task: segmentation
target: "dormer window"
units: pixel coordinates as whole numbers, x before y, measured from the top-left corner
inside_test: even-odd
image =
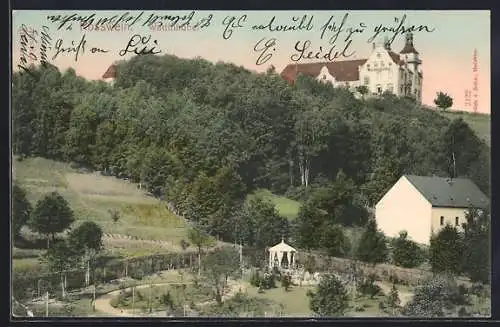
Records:
[[[322,77],[323,80],[326,80],[326,76],[325,73]]]

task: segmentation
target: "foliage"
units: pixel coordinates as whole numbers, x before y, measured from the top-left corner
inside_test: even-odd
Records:
[[[349,298],[347,294],[347,291],[341,281],[334,275],[330,274],[331,275],[324,275],[321,280],[315,292],[310,291],[306,294],[310,299],[310,309],[316,314],[322,317],[343,316],[349,305]]]
[[[472,282],[476,282],[489,283],[491,278],[491,264],[490,259],[491,243],[490,220],[490,215],[487,210],[483,210],[471,208],[467,211],[466,218],[467,222],[463,227],[463,248],[464,252],[463,257],[463,262],[462,271],[468,276]]]
[[[300,207],[298,216],[295,221],[295,240],[298,246],[307,250],[316,249],[319,247],[323,231],[322,227],[325,222],[326,216],[312,201],[308,201]]]
[[[429,256],[429,261],[431,265],[431,270],[435,273],[444,273],[459,274],[462,269],[462,264],[464,249],[462,240],[459,233],[456,228],[448,224],[435,235],[432,236],[430,241]]]
[[[62,232],[71,226],[74,220],[73,213],[67,201],[57,192],[53,192],[48,194],[38,201],[29,222],[30,228],[39,233],[52,236],[53,241],[55,238],[55,234]]]
[[[357,289],[361,294],[366,295],[373,299],[377,295],[381,294],[382,290],[379,286],[375,284],[375,277],[374,275],[370,275],[367,277],[362,279],[357,285]]]
[[[390,96],[358,101],[351,92],[301,75],[293,86],[284,81],[271,69],[267,73],[257,74],[232,64],[220,63],[214,64],[202,59],[185,60],[171,55],[157,56],[135,56],[117,64],[119,74],[113,87],[101,81],[89,81],[77,76],[74,70],[60,71],[52,65],[30,67],[32,74],[14,72],[12,79],[12,151],[21,157],[36,156],[76,163],[105,172],[110,175],[142,183],[152,194],[160,196],[173,205],[177,211],[204,231],[225,241],[238,241],[258,247],[269,245],[276,230],[283,229],[283,234],[290,233],[288,223],[273,214],[268,224],[262,216],[246,223],[249,214],[256,211],[242,208],[245,195],[257,189],[268,189],[280,195],[288,189],[300,189],[306,198],[318,188],[327,188],[325,209],[329,222],[344,225],[364,225],[367,219],[365,205],[349,199],[361,191],[372,207],[403,173],[423,175],[443,175],[449,172],[450,135],[455,135],[454,153],[457,174],[472,179],[485,193],[489,191],[489,148],[458,124],[451,134],[446,134],[450,121],[439,113],[406,99]],[[274,231],[264,236],[266,229]]]
[[[114,209],[108,209],[108,211],[113,222],[114,223],[116,224],[120,219],[120,212],[118,210]]]
[[[443,317],[447,311],[451,310],[456,306],[468,304],[468,298],[464,295],[460,293],[458,286],[454,279],[446,276],[436,276],[434,277],[423,281],[415,290],[413,299],[405,305],[402,311],[403,315],[407,316],[422,317]]]
[[[321,245],[327,252],[329,256],[340,257],[346,257],[350,253],[351,247],[350,241],[345,235],[342,228],[339,225],[327,224],[323,229],[321,240]]]
[[[12,185],[12,232],[14,237],[19,236],[20,231],[23,226],[26,225],[30,218],[31,213],[33,209],[30,203],[27,199],[25,190],[17,184]]]
[[[453,99],[447,94],[442,92],[438,92],[434,101],[434,102],[440,109],[445,110],[449,108],[453,105]]]
[[[236,240],[239,241],[244,245],[260,249],[276,244],[282,239],[288,237],[290,233],[290,225],[287,219],[279,215],[274,205],[269,201],[257,196],[246,202],[241,212],[236,219],[233,229],[235,230]]]
[[[102,248],[102,242],[103,232],[101,227],[95,223],[91,221],[85,221],[76,228],[72,230],[69,234],[68,240],[71,247],[78,251],[90,251],[99,252]]]
[[[228,278],[239,271],[239,257],[238,252],[233,248],[225,247],[208,254],[205,258],[203,262],[205,269],[204,276],[213,288],[214,290],[215,299],[217,303],[222,304],[222,297],[227,286]]]
[[[281,277],[281,285],[287,293],[289,291],[291,284],[292,286],[291,276],[288,274],[286,274]]]
[[[388,251],[384,234],[377,229],[377,225],[375,219],[370,219],[366,226],[357,249],[356,256],[359,260],[369,263],[373,264],[382,263],[386,262],[388,255]]]
[[[406,231],[402,231],[397,239],[393,240],[392,245],[392,259],[393,263],[397,266],[408,268],[412,268],[417,267],[423,263],[424,259],[424,254],[416,242],[408,239],[408,234]]]

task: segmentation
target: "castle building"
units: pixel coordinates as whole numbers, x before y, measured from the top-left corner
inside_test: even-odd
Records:
[[[423,76],[421,66],[422,62],[419,58],[419,54],[413,45],[413,33],[407,33],[405,37],[405,45],[399,53],[392,51],[390,43],[387,39],[384,43],[377,45],[372,43],[372,52],[367,59],[337,61],[333,62],[322,62],[298,64],[288,64],[280,75],[285,79],[293,84],[299,74],[311,76],[323,82],[330,82],[336,87],[346,87],[356,92],[359,86],[366,86],[368,95],[379,95],[385,92],[389,92],[399,96],[412,97],[421,104],[422,94],[422,86]]]

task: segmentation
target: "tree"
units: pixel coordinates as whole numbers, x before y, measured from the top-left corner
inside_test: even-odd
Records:
[[[318,210],[313,202],[308,201],[301,205],[298,215],[295,221],[295,240],[298,246],[308,250],[317,249],[320,244],[322,232],[323,232],[322,227],[325,221],[326,214],[319,209]]]
[[[202,275],[201,274],[201,254],[204,247],[208,247],[213,245],[215,240],[211,236],[197,228],[192,228],[188,230],[188,238],[192,244],[196,246],[198,253],[198,276]]]
[[[467,211],[466,218],[467,222],[463,225],[463,243],[464,241],[463,269],[464,273],[470,278],[472,282],[476,282],[489,283],[491,276],[491,263],[489,259],[491,250],[490,217],[488,210],[484,210],[471,208]]]
[[[12,229],[13,237],[18,237],[20,233],[21,228],[29,221],[32,210],[32,207],[26,196],[26,192],[21,187],[14,183],[12,190]]]
[[[52,245],[41,258],[41,262],[42,261],[47,263],[51,271],[60,274],[61,284],[62,296],[65,297],[66,282],[66,272],[75,266],[79,257],[82,253],[79,253],[74,249],[64,240],[60,240],[52,244]]]
[[[453,100],[448,94],[441,92],[437,92],[434,102],[436,105],[438,107],[443,110],[445,110],[449,108],[453,105]]]
[[[224,247],[209,254],[203,259],[205,270],[204,275],[212,286],[215,294],[215,299],[220,306],[222,303],[222,297],[227,286],[228,278],[239,270],[239,257],[238,253],[234,248]]]
[[[435,235],[432,236],[430,242],[429,255],[429,259],[431,266],[431,270],[435,273],[442,273],[459,274],[461,271],[464,252],[462,239],[456,228],[448,224]]]
[[[267,246],[273,245],[277,243],[283,238],[289,237],[290,231],[290,224],[286,218],[280,216],[274,204],[257,196],[251,199],[245,203],[241,212],[237,214],[237,220],[233,221],[235,225],[233,227],[234,229],[235,241],[254,248],[263,249]]]
[[[423,252],[419,247],[418,244],[408,239],[408,233],[405,231],[401,231],[398,238],[392,242],[392,260],[395,265],[407,268],[413,268],[419,266],[424,261]]]
[[[100,226],[91,221],[86,221],[69,233],[68,243],[76,253],[82,253],[87,270],[86,277],[86,285],[90,284],[90,276],[91,264],[102,248],[102,240],[103,232]]]
[[[310,299],[310,308],[313,312],[321,317],[343,316],[349,305],[349,298],[347,294],[347,291],[341,281],[333,274],[330,274],[323,276],[315,292],[308,291],[307,295]]]
[[[401,302],[399,296],[399,292],[395,284],[393,284],[390,292],[387,297],[386,302],[387,300],[387,306],[392,309],[392,315],[395,315],[396,312],[400,307]]]
[[[162,294],[161,298],[160,299],[161,303],[167,308],[167,310],[173,311],[175,308],[175,303],[171,295],[170,291],[169,291],[166,293]]]
[[[366,262],[374,264],[386,262],[388,255],[388,251],[384,234],[377,229],[377,225],[375,219],[370,219],[366,226],[357,249],[356,257],[360,260]]]
[[[369,90],[367,86],[366,85],[356,86],[356,91],[360,93],[361,94],[363,99],[364,99],[365,95],[368,94]]]
[[[348,255],[350,251],[350,241],[345,235],[342,229],[339,225],[327,224],[323,228],[323,233],[321,239],[321,247],[325,249],[329,256],[340,257],[344,257]]]
[[[466,303],[467,299],[459,293],[459,289],[456,282],[453,277],[445,276],[435,276],[424,281],[415,289],[413,299],[405,305],[402,311],[402,315],[422,318],[433,317],[441,317],[445,316],[447,310],[453,309],[457,305],[462,305]]]
[[[49,237],[51,237],[54,242],[56,234],[62,232],[71,226],[74,220],[73,213],[67,201],[57,192],[52,192],[47,195],[38,201],[32,214],[29,223],[30,228],[39,233],[47,235],[47,245],[49,248]]]

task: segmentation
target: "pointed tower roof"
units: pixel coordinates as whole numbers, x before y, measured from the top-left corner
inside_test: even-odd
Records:
[[[407,53],[419,54],[417,50],[414,48],[413,41],[413,34],[409,32],[406,35],[405,45],[403,49],[399,52],[402,54],[409,54]]]

